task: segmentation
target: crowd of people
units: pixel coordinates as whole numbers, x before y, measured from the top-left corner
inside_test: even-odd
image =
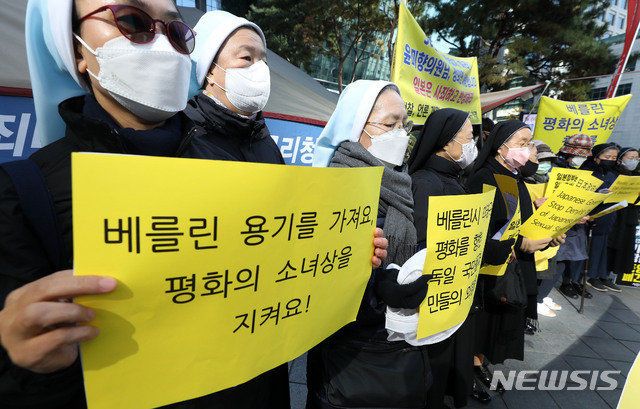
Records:
[[[510,359],[523,360],[525,336],[538,330],[538,314],[553,318],[561,308],[549,296],[555,284],[562,278],[560,292],[573,299],[582,293],[582,276],[587,268],[589,287],[597,291],[621,291],[609,276],[631,271],[638,212],[635,205],[594,221],[586,217],[563,235],[536,240],[521,237],[502,241],[495,239],[518,205],[524,223],[546,199],[532,197],[527,184],[546,183],[553,166],[586,170],[602,181],[601,191],[608,188],[617,175],[638,175],[638,150],[609,143],[595,145],[588,135],[569,136],[557,154],[533,136],[528,125],[514,118],[494,124],[488,120],[474,130],[467,112],[448,108],[431,113],[406,159],[412,129],[398,85],[390,82],[358,80],[346,87],[314,150],[314,167],[383,167],[371,275],[356,319],[307,353],[308,409],[377,407],[384,408],[445,408],[445,396],[451,396],[456,407],[466,406],[470,397],[486,404],[492,399],[487,391],[493,376],[488,366]],[[41,138],[52,142],[31,156],[42,177],[51,207],[36,207],[19,193],[25,181],[15,178],[7,166],[0,170],[0,327],[0,403],[9,408],[86,408],[77,344],[98,336],[97,327],[73,324],[91,322],[96,312],[69,301],[75,296],[110,293],[118,283],[107,277],[73,276],[70,152],[81,151],[285,164],[261,114],[271,92],[263,30],[245,19],[220,11],[206,13],[193,30],[184,24],[172,0],[106,2],[101,0],[63,0],[51,9],[46,1],[30,0],[27,18],[27,49]],[[482,264],[498,266],[508,262],[504,277],[480,275],[472,306],[465,321],[419,345],[390,339],[384,322],[387,307],[416,310],[428,294],[429,276],[423,275],[411,282],[399,281],[399,267],[425,255],[429,197],[481,193],[485,184],[497,187]],[[240,385],[199,398],[166,406],[172,408],[290,408],[286,363]],[[504,203],[495,175],[511,178],[520,193],[516,203]],[[46,213],[53,213],[54,229],[43,236],[34,225]],[[505,279],[521,285],[522,295],[505,301]],[[46,92],[54,81],[57,93]],[[189,87],[198,92],[189,100]],[[508,394],[498,382],[496,391]]]

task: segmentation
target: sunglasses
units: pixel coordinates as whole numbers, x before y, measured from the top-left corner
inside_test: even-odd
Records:
[[[195,44],[195,33],[191,28],[181,21],[175,20],[167,22],[153,18],[144,11],[134,6],[126,5],[107,5],[97,9],[83,17],[79,20],[78,25],[94,15],[103,11],[110,10],[113,15],[116,26],[125,37],[134,43],[139,44],[143,44],[151,42],[155,36],[156,32],[156,23],[161,23],[164,27],[171,45],[180,53],[185,54],[189,54],[194,50]]]

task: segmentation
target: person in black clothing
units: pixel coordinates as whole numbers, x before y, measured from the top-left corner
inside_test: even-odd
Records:
[[[432,113],[427,120],[417,140],[408,162],[408,169],[411,176],[414,202],[414,222],[417,233],[418,249],[426,248],[426,238],[429,197],[447,195],[463,195],[469,193],[460,181],[464,170],[469,167],[478,155],[468,113],[447,107]],[[470,315],[460,327],[447,338],[437,343],[425,346],[429,359],[433,376],[433,383],[428,393],[428,408],[444,408],[445,394],[453,396],[455,407],[467,406],[467,397],[472,391],[474,385],[472,365],[474,352],[475,320]],[[473,397],[488,403],[490,395],[476,386]],[[471,315],[476,307],[472,306]],[[504,254],[505,260],[509,254]]]
[[[636,229],[640,215],[638,204],[629,203],[627,207],[618,211],[616,220],[612,230],[618,233],[609,235],[608,242],[608,251],[607,255],[608,265],[608,270],[613,272],[619,276],[632,271],[634,263]],[[618,156],[617,165],[613,171],[616,175],[639,176],[640,172],[636,171],[639,161],[639,151],[631,147],[623,147]]]
[[[532,135],[529,127],[523,122],[516,120],[509,120],[497,124],[488,138],[476,161],[475,171],[467,186],[472,193],[481,193],[484,185],[496,186],[496,194],[487,237],[493,237],[509,220],[508,215],[516,206],[509,206],[509,212],[493,174],[505,175],[516,180],[518,188],[521,217],[523,224],[533,213],[533,205],[519,169],[526,164],[530,156]],[[493,364],[501,363],[506,359],[514,359],[523,360],[524,347],[525,309],[491,300],[487,295],[496,283],[496,277],[480,275],[478,291],[483,309],[477,313],[476,334],[476,355],[481,364],[485,356]],[[515,261],[509,264],[507,269],[514,269],[522,275],[528,296],[527,305],[532,304],[532,308],[536,309],[536,274],[533,253],[550,245],[558,245],[563,241],[563,237],[533,240],[519,236],[515,243]],[[478,375],[484,384],[490,385],[492,376],[486,368],[477,365]],[[496,240],[489,240],[485,249],[485,258],[494,252],[491,245]]]
[[[608,237],[611,232],[617,216],[616,212],[603,216],[597,219],[592,223],[588,265],[588,277],[587,284],[596,290],[601,292],[610,291],[619,292],[622,290],[608,277],[607,262],[607,243]],[[618,150],[617,145],[612,143],[607,143],[594,146],[592,150],[593,156],[589,157],[582,165],[579,169],[591,171],[593,176],[604,181],[597,191],[604,191],[610,187],[617,176],[611,172],[617,164]],[[608,206],[603,204],[594,209],[594,214],[602,210]]]
[[[198,41],[191,58],[196,62],[197,93],[189,102],[185,112],[191,119],[206,130],[210,142],[227,153],[237,161],[284,164],[284,160],[266,125],[262,112],[270,93],[269,71],[266,65],[266,43],[261,28],[245,19],[223,11],[212,11],[203,15],[194,29],[198,34]],[[239,85],[245,88],[238,90]]]
[[[307,358],[307,409],[318,409],[378,407],[426,409],[426,396],[431,380],[428,359],[421,348],[412,346],[404,341],[388,341],[385,326],[385,312],[387,307],[416,309],[426,296],[428,276],[422,276],[410,284],[398,284],[398,268],[380,268],[372,271],[356,320],[311,350]],[[345,168],[384,166],[381,187],[377,225],[384,228],[385,235],[389,240],[388,256],[385,262],[385,267],[392,263],[402,266],[416,251],[416,233],[413,222],[413,199],[411,193],[411,180],[403,164],[410,129],[405,108],[397,86],[391,82],[359,80],[345,88],[335,110],[320,137],[314,153],[314,165]]]

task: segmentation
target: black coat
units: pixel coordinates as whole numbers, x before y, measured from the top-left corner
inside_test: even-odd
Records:
[[[617,176],[613,173],[604,169],[595,163],[591,157],[580,166],[580,170],[584,170],[591,171],[593,176],[603,181],[603,183],[597,190],[606,189],[611,186]],[[595,220],[592,226],[591,233],[594,235],[607,235],[612,232],[615,221],[617,216],[617,212],[615,212],[601,217]],[[601,211],[612,205],[610,204],[599,204],[591,213],[593,214]]]
[[[426,236],[428,209],[428,198],[432,196],[455,195],[463,195],[468,193],[466,189],[461,182],[462,170],[458,165],[446,159],[436,155],[432,155],[426,162],[423,169],[417,171],[411,175],[412,181],[412,189],[414,200],[414,222],[417,233],[418,248],[421,249],[426,246]]]
[[[123,131],[113,126],[112,121],[86,116],[84,112],[85,97],[76,97],[62,102],[59,107],[60,114],[67,126],[65,137],[37,151],[30,157],[40,167],[51,192],[66,252],[67,268],[73,268],[71,185],[71,168],[70,157],[72,152],[139,153],[131,151],[122,136]],[[2,304],[11,291],[53,272],[42,246],[26,225],[14,186],[6,173],[0,169],[0,261],[0,298]],[[42,408],[53,409],[59,408],[70,409],[86,407],[82,374],[79,359],[71,367],[55,373],[43,375],[34,373],[13,365],[4,349],[0,347],[0,407]],[[225,408],[248,407],[261,408],[282,407],[288,405],[288,392],[283,406],[276,406],[267,400],[274,386],[272,379],[267,373],[237,387],[179,404],[181,408]],[[216,146],[195,123],[179,113],[182,136],[177,150],[172,156],[177,157],[234,160],[233,156]]]
[[[284,160],[275,142],[271,137],[261,112],[252,119],[243,118],[232,111],[216,103],[210,98],[200,92],[190,100],[184,113],[197,124],[206,130],[207,136],[207,141],[228,154],[231,160],[249,162],[280,164],[285,164]]]
[[[633,269],[635,253],[635,247],[636,228],[639,222],[640,214],[640,206],[630,204],[626,207],[616,212],[617,216],[612,229],[617,234],[610,234],[608,238],[608,270],[612,271],[618,274],[630,273]],[[633,173],[619,167],[612,172],[617,176],[621,175],[638,176]]]

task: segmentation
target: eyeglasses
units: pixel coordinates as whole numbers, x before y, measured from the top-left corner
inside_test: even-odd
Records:
[[[366,122],[366,124],[375,125],[382,125],[390,129],[403,129],[408,133],[410,133],[413,128],[413,122],[409,120],[406,124],[401,127],[397,127],[396,124],[392,123],[372,122]]]
[[[181,21],[173,20],[167,23],[161,20],[155,19],[144,11],[134,6],[126,5],[107,5],[97,9],[83,17],[79,20],[78,25],[90,17],[103,11],[110,10],[113,15],[116,26],[125,37],[134,43],[141,44],[145,44],[151,42],[155,36],[156,32],[156,23],[160,23],[164,26],[169,40],[173,47],[180,53],[185,54],[189,54],[194,50],[195,44],[195,33],[191,28]]]

